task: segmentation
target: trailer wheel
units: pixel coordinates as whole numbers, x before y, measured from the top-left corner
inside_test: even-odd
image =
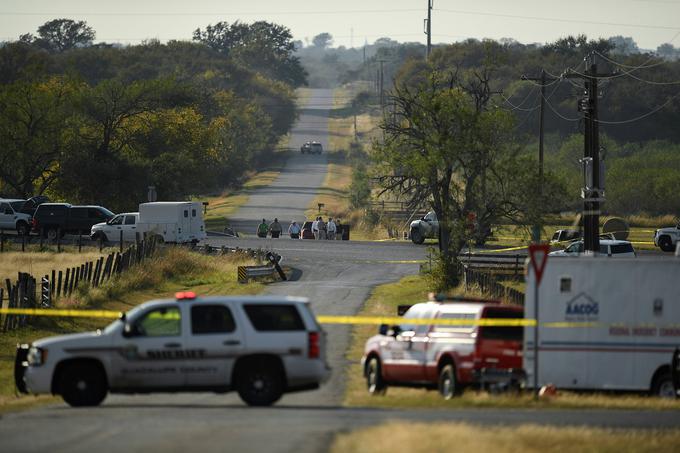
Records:
[[[663,398],[675,398],[676,396],[671,373],[670,371],[663,371],[655,378],[652,387],[652,395],[657,396]]]

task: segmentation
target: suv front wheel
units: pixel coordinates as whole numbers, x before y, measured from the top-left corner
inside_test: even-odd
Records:
[[[372,395],[384,395],[387,387],[382,377],[380,361],[377,357],[371,357],[367,363],[365,373],[368,392]]]
[[[425,238],[424,236],[419,229],[415,228],[411,230],[411,239],[414,244],[423,244]]]
[[[460,394],[460,389],[456,379],[455,369],[452,364],[447,364],[441,369],[439,377],[438,385],[438,389],[443,398],[447,400],[451,399],[456,396]]]
[[[239,372],[236,379],[236,388],[241,399],[247,404],[251,406],[270,406],[281,398],[284,388],[284,380],[281,371],[270,363],[262,362],[260,363],[250,363],[241,370]]]
[[[662,236],[659,240],[659,246],[662,251],[670,252],[674,251],[673,245],[671,240],[670,237],[666,236]]]
[[[105,376],[102,370],[94,364],[84,363],[69,364],[60,374],[59,385],[59,392],[66,403],[73,407],[96,406],[100,404],[105,398],[108,390]]]

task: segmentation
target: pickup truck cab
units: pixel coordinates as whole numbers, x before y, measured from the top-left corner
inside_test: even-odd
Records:
[[[260,406],[272,405],[286,392],[316,389],[327,379],[330,370],[325,361],[325,334],[317,323],[306,299],[275,296],[197,297],[191,292],[177,293],[175,299],[155,300],[139,305],[101,331],[46,338],[17,349],[15,379],[19,391],[35,394],[59,394],[70,406],[97,406],[111,393],[189,392],[204,391],[224,392],[235,390],[246,404]]]
[[[26,200],[18,199],[0,199],[0,229],[15,230],[20,235],[26,235],[30,233],[31,215],[26,213],[21,212]]]
[[[635,251],[632,245],[629,241],[609,239],[600,239],[599,254],[602,255],[617,258],[627,258],[636,257]],[[584,253],[584,240],[579,240],[571,243],[564,249],[555,251],[549,253],[549,256],[560,257],[568,256],[573,257],[578,256]]]
[[[92,226],[90,233],[91,239],[96,240],[100,239],[105,242],[111,240],[115,241],[120,239],[121,233],[124,242],[131,242],[136,240],[137,226],[139,219],[139,213],[135,212],[118,214],[106,222],[96,224]]]
[[[444,398],[449,399],[457,395],[467,386],[517,382],[521,381],[523,327],[509,327],[464,325],[460,326],[417,324],[410,324],[409,319],[429,319],[476,320],[489,318],[518,319],[523,317],[522,307],[491,302],[428,302],[412,305],[405,314],[403,324],[390,327],[382,324],[379,334],[366,341],[362,362],[368,390],[372,394],[383,394],[388,386],[398,386],[436,388]]]

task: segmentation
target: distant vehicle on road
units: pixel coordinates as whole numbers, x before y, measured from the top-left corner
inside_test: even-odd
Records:
[[[31,214],[21,212],[21,210],[26,201],[21,199],[0,199],[0,229],[7,230],[14,230],[21,236],[30,234],[30,227],[32,220]]]
[[[313,142],[306,142],[301,148],[301,153],[304,154],[306,153],[311,154],[321,154],[323,150],[321,143],[315,141]]]
[[[539,351],[539,386],[554,384],[558,389],[636,391],[670,397],[674,396],[671,368],[673,352],[680,344],[680,300],[678,296],[678,282],[680,278],[680,267],[676,261],[645,257],[612,260],[602,256],[584,256],[570,259],[548,259],[539,288]],[[524,337],[524,368],[528,374],[528,385],[533,387],[533,338],[533,327],[526,327]],[[535,276],[530,266],[527,282],[525,305],[526,318],[535,319],[534,309]],[[563,327],[551,327],[545,323],[557,324]]]
[[[235,390],[244,402],[253,406],[267,406],[276,402],[284,393],[315,389],[328,378],[330,370],[325,361],[325,334],[316,321],[307,299],[275,296],[197,297],[191,292],[176,293],[176,299],[155,300],[139,305],[101,331],[66,335],[42,339],[17,349],[15,380],[20,391],[35,394],[59,394],[70,406],[98,406],[109,393],[198,392],[213,391],[219,393]]]
[[[635,257],[636,253],[632,244],[628,241],[609,239],[600,239],[599,244],[600,242],[599,254],[618,258],[631,257]],[[554,251],[549,253],[549,256],[560,257],[568,256],[573,257],[583,254],[584,250],[584,241],[580,240],[571,243],[563,250]]]
[[[518,306],[504,305],[493,302],[428,302],[412,305],[405,314],[403,324],[396,326],[380,325],[379,334],[366,341],[362,362],[368,390],[372,394],[381,394],[391,385],[438,389],[446,400],[457,395],[467,386],[485,383],[520,381],[523,377],[522,366],[522,327],[471,326],[424,325],[409,324],[409,319],[449,319],[472,320],[488,318],[501,318],[518,319],[523,318],[523,308]]]
[[[34,232],[42,234],[50,240],[55,240],[60,233],[62,237],[66,234],[89,234],[93,225],[111,219],[115,214],[103,207],[99,206],[76,206],[66,203],[43,203],[38,206],[33,217],[32,228]]]
[[[654,236],[654,244],[664,251],[669,252],[675,251],[675,250],[680,239],[680,222],[674,227],[668,227],[657,229]]]
[[[146,236],[154,236],[163,242],[176,243],[197,242],[206,238],[205,225],[202,213],[202,204],[198,202],[151,202],[139,204],[139,212],[124,213],[116,216],[104,223],[99,223],[91,227],[90,235],[93,240],[119,240],[122,231],[124,241],[135,241],[138,236],[141,240]]]
[[[304,239],[315,239],[314,235],[312,231],[312,221],[305,221],[302,228],[301,233],[301,238]]]

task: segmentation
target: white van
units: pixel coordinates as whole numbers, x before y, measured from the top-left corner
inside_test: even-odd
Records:
[[[581,256],[570,259],[548,259],[539,288],[539,331],[538,382],[540,386],[551,383],[562,389],[639,391],[665,396],[674,396],[670,365],[674,349],[680,346],[680,301],[677,283],[680,279],[680,261],[652,258],[624,258],[612,260],[604,256]],[[534,386],[534,327],[526,327],[524,338],[524,367],[528,376],[528,385]],[[534,318],[534,273],[531,269],[528,273],[525,306],[525,318]],[[542,323],[582,323],[578,326],[563,325],[551,327]]]
[[[91,239],[96,240],[101,239],[105,241],[118,241],[122,231],[123,241],[128,242],[135,241],[138,236],[141,240],[146,236],[155,236],[166,242],[176,243],[195,242],[205,239],[206,235],[202,211],[202,202],[151,202],[139,204],[139,213],[127,213],[119,214],[107,222],[94,225],[91,230]]]

